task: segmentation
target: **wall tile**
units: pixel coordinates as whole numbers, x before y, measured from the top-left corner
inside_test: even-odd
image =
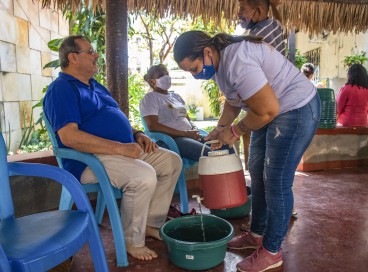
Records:
[[[0,72],[0,101],[3,101],[3,89],[2,85],[3,81],[2,77],[3,73]]]
[[[1,20],[0,27],[0,41],[3,41],[15,44],[17,42],[18,34],[18,27],[17,22],[15,17],[10,15],[6,11],[0,10],[0,16]]]
[[[39,119],[41,114],[43,111],[42,107],[35,107],[37,108],[33,108],[33,119],[35,123],[38,119]],[[32,106],[36,105],[39,102],[37,101],[33,101]],[[40,125],[37,125],[36,128],[37,129],[41,127],[37,127]]]
[[[28,21],[33,25],[35,25],[39,26],[39,9],[38,11],[39,2],[37,1],[21,0],[18,0],[14,1],[14,15]]]
[[[20,141],[22,137],[22,130],[20,129],[16,129],[18,130],[13,130],[9,133],[11,133],[11,138],[10,151],[14,153],[12,154],[16,154],[16,152],[19,148]]]
[[[65,18],[62,13],[59,13],[59,34],[65,37],[65,36],[69,36],[69,29],[68,20],[66,19]]]
[[[24,47],[28,47],[29,45],[29,37],[28,22],[25,20],[19,18],[17,19],[18,27],[18,45]]]
[[[5,72],[15,72],[16,70],[16,52],[15,47],[13,44],[0,41],[0,71]]]
[[[51,28],[51,10],[47,8],[42,9],[42,5],[39,5],[39,11],[40,19],[39,17],[40,23],[40,27],[44,28],[45,29],[50,30]]]
[[[53,11],[49,10],[51,11],[50,18],[50,29],[53,33],[54,32],[58,33],[59,31],[59,13],[55,11]]]
[[[3,100],[8,102],[13,101],[11,102],[16,101],[31,100],[31,86],[30,75],[13,73],[5,73],[7,74],[3,74],[2,78],[3,84]]]
[[[5,122],[7,132],[10,123],[10,130],[15,130],[20,129],[20,124],[19,107],[19,103],[17,102],[4,102]]]
[[[52,76],[52,68],[43,68],[45,65],[51,61],[51,55],[50,53],[42,52],[41,55],[41,65],[43,69],[42,70],[42,75],[45,76]]]
[[[5,130],[6,132],[5,119],[4,106],[2,102],[0,104],[0,131],[4,132]]]
[[[48,85],[52,82],[52,78],[50,77],[46,77],[38,75],[31,75],[31,79],[32,95],[32,100],[34,100],[39,101],[44,95],[43,91],[42,93],[44,87]]]
[[[7,74],[3,74],[2,78],[3,96],[3,101],[18,101],[19,99],[19,94],[17,80],[17,74],[15,73],[5,73]]]
[[[32,25],[30,25],[29,32],[30,37],[32,37],[29,42],[30,43],[29,45],[31,49],[39,50],[40,51],[44,51],[48,52],[49,50],[48,46],[47,45],[50,40],[50,31],[47,30],[38,26]]]
[[[18,74],[17,79],[19,95],[19,101],[24,101],[31,100],[31,80],[30,75],[20,74]]]
[[[41,69],[42,71],[41,62],[41,55],[40,51],[36,50],[30,50],[30,56],[31,64],[30,62],[31,69],[31,73],[33,74],[40,75],[42,74]]]
[[[0,0],[0,10],[2,10],[6,11],[10,14],[13,14],[13,0]]]
[[[21,47],[17,46],[16,49],[17,70],[18,73],[31,74],[30,55],[30,49],[27,47]]]
[[[23,128],[28,127],[33,124],[32,109],[32,101],[20,101],[19,104],[19,109],[20,123],[20,127]]]

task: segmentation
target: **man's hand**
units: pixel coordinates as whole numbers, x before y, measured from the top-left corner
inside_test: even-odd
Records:
[[[138,143],[140,147],[144,150],[145,153],[149,153],[154,152],[156,151],[158,147],[156,143],[152,141],[149,137],[142,133],[137,133],[135,137],[136,142]]]
[[[139,144],[135,143],[123,143],[122,146],[121,155],[137,159],[140,155],[142,151],[142,149]]]
[[[199,133],[199,131],[197,130],[187,130],[185,134],[187,136],[185,137],[191,138],[195,140],[200,141],[201,139]]]

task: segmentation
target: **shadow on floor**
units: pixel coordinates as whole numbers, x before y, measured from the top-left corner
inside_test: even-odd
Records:
[[[289,231],[283,246],[283,255],[284,263],[283,267],[269,271],[274,272],[278,271],[299,272],[353,272],[368,271],[368,169],[360,168],[303,173],[296,173],[294,185],[295,206],[298,213],[298,219],[290,221]],[[129,257],[129,268],[116,268],[116,262],[114,244],[108,219],[106,215],[100,228],[108,260],[110,271],[143,272],[166,272],[185,271],[170,263],[165,243],[152,239],[146,239],[147,246],[156,250],[159,255],[157,259],[149,262],[139,261]],[[223,263],[216,267],[206,271],[216,272],[225,271],[236,271],[236,264],[253,251],[228,251]],[[74,258],[71,272],[87,271],[94,271],[88,247],[84,247]],[[230,220],[236,233],[240,233],[240,227],[248,225],[249,218]],[[190,188],[190,195],[197,193],[197,186],[192,184]],[[198,210],[197,204],[191,199],[190,206]],[[173,202],[178,202],[175,198]],[[208,213],[208,209],[203,212]]]

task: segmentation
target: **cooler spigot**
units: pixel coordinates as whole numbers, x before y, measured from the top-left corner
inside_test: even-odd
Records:
[[[198,195],[192,195],[192,198],[195,198],[198,204],[202,204],[201,201],[201,200],[205,199],[204,198]]]

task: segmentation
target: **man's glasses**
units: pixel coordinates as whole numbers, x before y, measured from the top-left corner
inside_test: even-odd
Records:
[[[73,52],[74,53],[80,54],[81,53],[86,53],[93,56],[97,54],[97,52],[92,48],[88,50],[84,50]]]

